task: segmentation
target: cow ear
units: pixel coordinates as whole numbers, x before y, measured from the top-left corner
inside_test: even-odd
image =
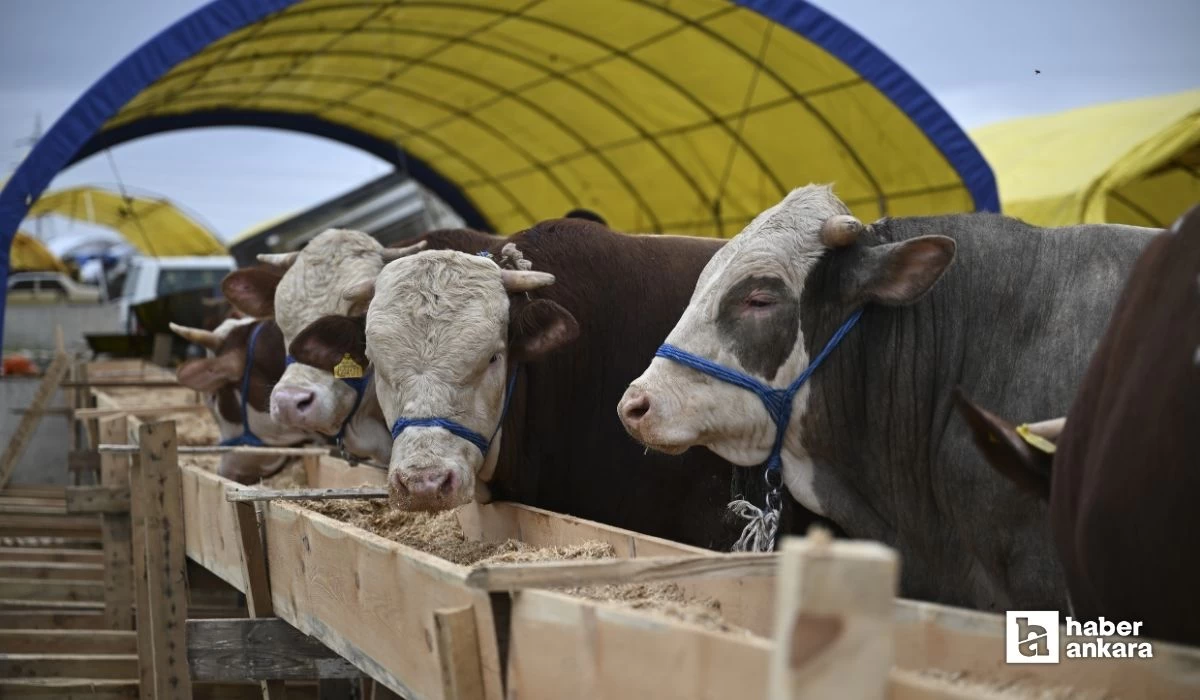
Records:
[[[1053,455],[1032,446],[1020,435],[1015,425],[983,409],[968,398],[959,386],[952,391],[956,407],[969,426],[975,446],[990,466],[1013,482],[1017,487],[1044,500],[1049,498],[1051,470]]]
[[[222,292],[231,305],[246,316],[257,318],[268,318],[274,316],[274,298],[276,289],[282,276],[280,271],[262,267],[238,269],[228,274],[222,282]]]
[[[514,311],[510,329],[510,355],[515,361],[522,362],[535,361],[575,340],[579,335],[579,325],[574,316],[562,306],[550,300],[539,299],[520,304]]]
[[[955,257],[956,245],[954,240],[945,236],[931,235],[894,243],[878,245],[865,248],[857,275],[858,294],[866,300],[892,306],[904,306],[914,303],[924,296],[943,275]]]
[[[288,351],[298,362],[331,371],[347,353],[362,366],[367,365],[365,330],[365,318],[361,316],[353,317],[332,315],[319,318],[308,326],[291,342]]]
[[[239,380],[244,369],[244,359],[239,353],[229,353],[215,358],[192,359],[182,364],[177,371],[177,378],[180,384],[196,391],[208,393],[214,392],[230,382]]]

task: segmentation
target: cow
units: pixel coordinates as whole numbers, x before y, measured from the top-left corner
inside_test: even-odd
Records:
[[[1065,574],[1073,616],[1082,620],[1111,619],[1143,622],[1146,636],[1193,645],[1200,644],[1200,566],[1187,544],[1200,528],[1200,515],[1192,500],[1200,490],[1200,299],[1200,206],[1183,216],[1170,231],[1156,236],[1138,260],[1063,421],[1052,423],[1058,434],[1037,429],[1023,430],[959,394],[959,408],[972,428],[976,443],[991,464],[1018,481],[1029,492],[1049,501],[1050,528]],[[1046,440],[1027,439],[1030,432]]]
[[[353,363],[338,365],[348,355],[362,357],[361,351],[348,347],[327,362],[320,352],[308,350],[311,340],[332,329],[332,342],[343,342],[349,337],[341,333],[340,325],[352,321],[345,316],[355,314],[361,317],[366,308],[354,310],[341,291],[360,282],[374,280],[385,262],[415,250],[446,247],[478,252],[499,239],[494,236],[466,229],[434,230],[399,248],[386,248],[366,233],[342,229],[330,229],[314,237],[301,252],[259,255],[272,269],[250,268],[233,272],[223,281],[223,292],[233,306],[251,317],[273,317],[279,326],[290,361],[270,395],[270,414],[273,421],[302,431],[319,433],[337,440],[349,454],[386,464],[392,443],[375,398],[374,382],[368,366]]]
[[[686,305],[688,294],[702,268],[723,243],[714,239],[620,234],[594,222],[567,218],[541,222],[490,249],[486,256],[450,251],[425,251],[387,264],[377,280],[347,292],[360,303],[371,298],[365,323],[366,354],[376,371],[380,405],[393,435],[388,484],[394,504],[408,510],[445,510],[469,501],[495,498],[533,505],[699,546],[727,549],[735,532],[723,516],[730,493],[731,465],[708,451],[694,451],[678,458],[648,452],[627,437],[607,406],[616,401]]]
[[[864,227],[826,185],[793,189],[781,202],[760,214],[708,263],[683,314],[648,367],[628,388],[616,409],[630,434],[649,448],[674,453],[702,444],[740,466],[760,465],[803,506],[840,524],[850,536],[878,540],[898,549],[905,563],[900,587],[906,596],[988,610],[1052,608],[1065,600],[1060,573],[1050,545],[1045,509],[983,463],[962,423],[952,420],[952,387],[959,385],[1008,414],[1052,414],[1064,411],[1131,266],[1150,237],[1145,228],[1093,225],[1044,230],[997,214],[974,214],[886,219]]]
[[[293,446],[315,439],[315,435],[284,426],[273,420],[268,413],[269,394],[284,370],[284,351],[282,335],[274,321],[249,318],[228,318],[211,331],[170,324],[171,330],[188,341],[206,349],[208,357],[189,360],[180,365],[176,373],[180,384],[201,392],[217,425],[222,445],[246,445]],[[246,484],[256,482],[275,473],[285,465],[287,457],[227,453],[220,456],[219,475]]]

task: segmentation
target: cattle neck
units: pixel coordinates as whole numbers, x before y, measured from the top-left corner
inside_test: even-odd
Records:
[[[245,366],[241,383],[240,407],[243,430],[241,434],[221,441],[220,446],[243,446],[260,447],[265,446],[265,442],[252,431],[249,420],[249,398],[251,377],[253,369],[256,345],[261,332],[266,325],[266,321],[258,321],[249,336]]]
[[[734,551],[769,551],[773,549],[777,532],[781,497],[782,476],[781,471],[784,440],[790,424],[794,400],[799,391],[858,322],[862,314],[862,308],[858,308],[846,319],[823,348],[793,382],[785,388],[772,388],[749,375],[688,352],[669,344],[662,344],[655,355],[684,365],[720,381],[737,386],[752,392],[761,400],[775,425],[775,437],[768,457],[764,465],[764,478],[769,489],[764,507],[760,509],[743,500],[736,501],[730,505],[740,515],[750,521],[733,547]]]
[[[492,443],[500,430],[508,411],[521,365],[516,365],[507,382],[501,414],[490,437],[486,437],[454,420],[443,417],[420,417],[412,418],[398,417],[391,427],[391,435],[394,441],[407,428],[441,428],[477,447],[486,461]]]

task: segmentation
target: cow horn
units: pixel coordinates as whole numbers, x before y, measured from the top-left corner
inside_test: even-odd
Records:
[[[382,260],[386,263],[414,254],[423,250],[426,246],[426,241],[422,240],[412,245],[398,248],[384,248],[382,252]]]
[[[352,304],[346,315],[355,316],[365,314],[367,307],[372,300],[375,292],[375,280],[370,278],[351,284],[342,290],[342,299]]]
[[[821,240],[827,246],[833,248],[850,246],[854,244],[863,228],[862,223],[852,215],[846,214],[831,216],[825,221],[821,231]]]
[[[553,274],[538,271],[501,269],[500,273],[503,286],[509,293],[517,293],[530,291],[553,284],[556,280]]]
[[[214,332],[196,328],[179,325],[172,322],[168,325],[172,332],[190,342],[210,350],[217,351],[220,347],[223,339]]]
[[[291,253],[267,254],[261,254],[257,255],[258,261],[285,269],[290,268],[295,262],[299,255],[299,251],[289,252]]]

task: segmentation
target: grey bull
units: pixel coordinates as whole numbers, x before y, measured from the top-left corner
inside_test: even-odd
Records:
[[[851,536],[879,540],[897,548],[903,556],[902,593],[908,596],[983,609],[1063,607],[1065,591],[1049,536],[1045,505],[1014,488],[980,458],[966,425],[954,415],[952,390],[956,386],[1005,415],[1062,415],[1066,411],[1134,261],[1150,239],[1149,229],[1093,225],[1045,230],[999,215],[977,214],[882,220],[863,227],[827,186],[799,188],[757,218],[711,259],[698,281],[689,305],[665,342],[777,389],[791,384],[848,318],[861,309],[862,317],[795,396],[782,444],[782,483],[800,504],[837,522]],[[671,453],[702,444],[740,466],[760,465],[769,457],[777,429],[757,394],[659,356],[626,392],[617,409],[628,431],[645,445]]]

